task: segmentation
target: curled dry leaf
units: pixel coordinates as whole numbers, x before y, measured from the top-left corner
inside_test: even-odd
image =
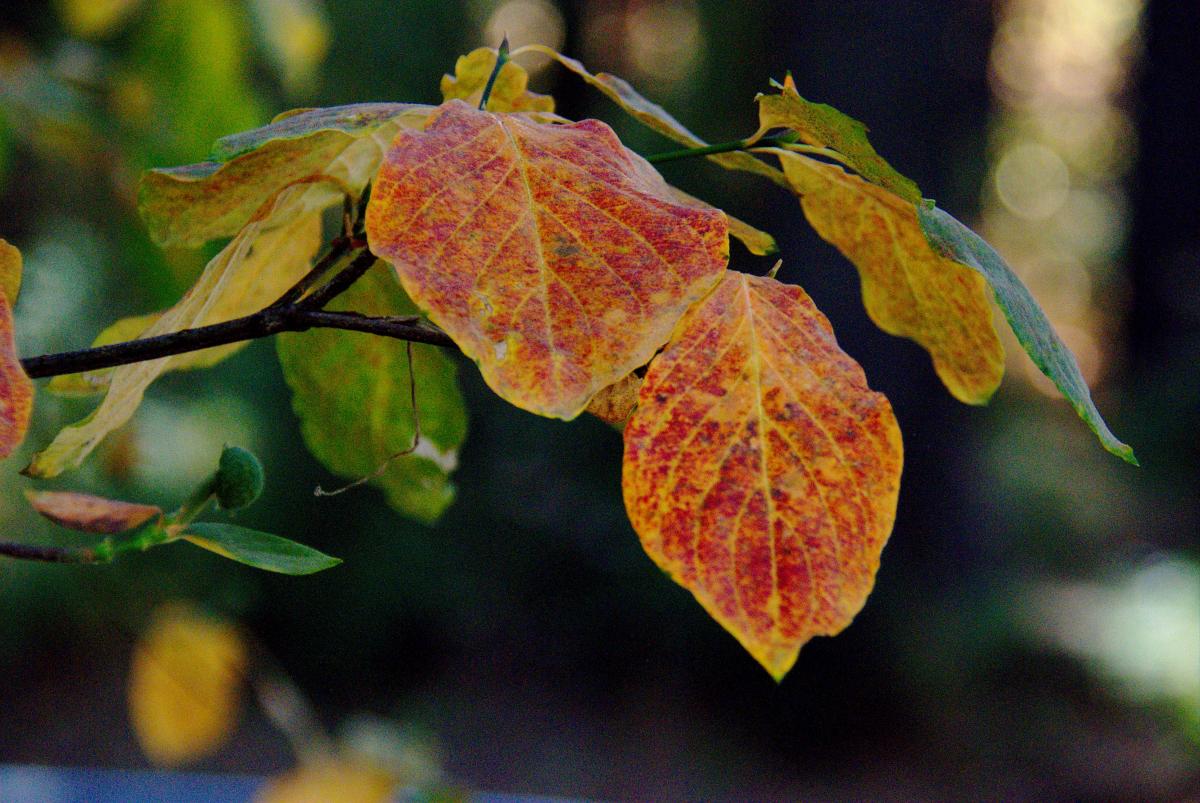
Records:
[[[807,219],[821,237],[838,248],[859,270],[865,309],[877,326],[890,334],[910,338],[926,349],[943,384],[959,400],[973,405],[987,402],[1001,382],[1005,366],[1003,345],[995,329],[988,283],[979,273],[934,251],[926,240],[914,204],[836,166],[778,149],[785,174],[798,196]]]
[[[650,364],[635,410],[626,426],[623,489],[628,514],[648,554],[705,607],[778,680],[794,665],[800,647],[813,636],[836,634],[849,624],[871,592],[882,549],[893,525],[902,461],[900,432],[887,399],[867,387],[861,368],[838,347],[829,323],[800,288],[730,271],[720,285],[682,319],[667,347]]]
[[[197,760],[214,751],[228,738],[236,722],[248,653],[234,625],[202,615],[187,605],[176,603],[161,607],[135,647],[129,676],[128,699],[130,720],[143,751],[154,764],[171,767]]]
[[[211,260],[195,284],[176,305],[162,314],[142,335],[148,337],[232,319],[258,311],[266,300],[272,300],[306,273],[320,241],[320,219],[315,213],[297,215],[294,203],[305,196],[313,182],[303,182],[277,193],[218,255]],[[80,464],[107,434],[129,420],[140,404],[147,388],[164,372],[177,365],[196,365],[201,361],[219,359],[242,345],[233,344],[193,353],[130,364],[113,369],[109,389],[99,406],[85,419],[63,429],[46,449],[37,454],[23,473],[38,477],[52,477]]]
[[[215,145],[208,161],[186,166],[147,171],[139,187],[139,209],[153,239],[162,246],[200,246],[212,239],[236,235],[258,210],[284,188],[314,176],[324,176],[330,181],[311,184],[304,194],[292,199],[294,216],[319,211],[340,200],[344,192],[358,194],[372,178],[392,137],[400,128],[421,126],[432,107],[413,104],[376,103],[305,110],[282,115],[269,125],[221,139]]]
[[[527,91],[528,74],[524,68],[511,60],[502,66],[489,95],[488,110],[494,112],[554,112],[555,104],[553,97]],[[455,76],[443,75],[440,87],[444,100],[460,99],[475,107],[479,107],[483,91],[494,69],[498,55],[497,49],[482,47],[456,59]]]
[[[26,495],[34,509],[43,516],[61,526],[78,531],[100,534],[114,534],[131,530],[154,518],[163,516],[163,511],[157,506],[114,500],[82,493],[47,491],[38,492],[30,491]]]
[[[519,407],[543,415],[568,419],[580,414],[594,394],[645,363],[667,339],[677,318],[716,283],[728,258],[727,221],[721,212],[676,203],[669,187],[647,162],[622,146],[608,126],[592,119],[568,125],[542,124],[517,116],[482,112],[454,99],[439,108],[424,131],[402,131],[392,144],[378,175],[366,218],[371,250],[394,265],[408,295],[479,365],[485,380],[499,395]]]
[[[601,390],[590,401],[586,411],[618,429],[622,429],[636,406],[638,393],[643,381],[641,377],[634,373],[630,373],[617,382]]]

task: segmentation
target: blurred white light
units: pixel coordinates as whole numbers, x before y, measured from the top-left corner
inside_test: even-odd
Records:
[[[996,167],[994,178],[997,194],[1004,205],[1014,214],[1027,220],[1044,220],[1059,210],[1067,198],[1070,187],[1069,172],[1063,159],[1051,148],[1037,142],[1022,142],[1008,149],[1001,157]]]
[[[565,41],[566,27],[564,18],[557,6],[547,0],[509,0],[497,6],[488,17],[484,25],[484,40],[487,46],[496,47],[503,37],[507,36],[511,47],[516,48],[528,44],[541,44],[560,51]],[[521,63],[528,71],[535,71],[549,64],[548,58],[537,54],[527,54],[521,58]]]

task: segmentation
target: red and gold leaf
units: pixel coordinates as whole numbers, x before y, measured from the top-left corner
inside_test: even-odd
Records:
[[[582,412],[593,395],[645,363],[668,338],[681,313],[717,283],[728,257],[728,225],[722,212],[678,203],[669,187],[647,162],[623,147],[609,127],[593,119],[567,125],[540,124],[521,115],[481,112],[458,100],[445,103],[422,131],[400,131],[378,174],[367,215],[367,235],[374,252],[394,265],[407,293],[479,365],[485,380],[499,395],[519,407],[542,415],[570,419]]]
[[[115,534],[131,530],[154,518],[163,516],[163,510],[156,506],[109,499],[82,493],[49,491],[27,493],[27,498],[38,513],[57,524],[68,529],[97,534]]]
[[[11,307],[4,291],[0,289],[0,459],[9,456],[23,441],[28,428],[32,410],[34,390],[33,385],[22,366],[16,351]]]
[[[839,349],[828,322],[802,290],[770,279],[729,272],[720,285],[681,320],[667,348],[650,364],[635,411],[626,426],[623,486],[627,510],[649,556],[685,588],[778,680],[790,670],[802,645],[815,635],[835,635],[849,624],[871,592],[882,549],[893,526],[902,460],[900,429],[885,397],[868,389],[860,366]]]

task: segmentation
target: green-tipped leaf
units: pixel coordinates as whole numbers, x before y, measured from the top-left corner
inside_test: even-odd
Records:
[[[341,560],[299,543],[271,534],[227,523],[202,523],[190,525],[183,538],[193,544],[230,559],[259,569],[290,575],[307,575],[327,569],[340,564]]]

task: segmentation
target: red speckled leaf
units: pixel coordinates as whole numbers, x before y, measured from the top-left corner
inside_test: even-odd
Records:
[[[32,382],[23,370],[16,351],[11,307],[5,289],[0,289],[0,459],[9,456],[24,439],[31,416],[34,392]],[[2,277],[6,290],[19,285],[19,252],[16,261],[15,275],[6,267],[1,266],[6,274]],[[3,245],[15,252],[15,248],[0,240]],[[0,257],[8,261],[8,254],[0,253]]]
[[[778,680],[790,670],[802,645],[815,635],[835,635],[849,624],[871,592],[882,549],[893,525],[902,461],[900,431],[886,398],[868,388],[859,365],[839,349],[828,322],[802,290],[770,279],[729,272],[715,291],[685,315],[664,352],[651,362],[634,411],[625,429],[624,492],[627,510],[648,554],[687,590]]]
[[[570,419],[582,412],[594,394],[646,363],[667,338],[680,315],[718,281],[728,257],[727,221],[721,212],[679,203],[653,167],[622,146],[608,126],[592,119],[564,126],[539,123],[519,114],[483,113],[456,99],[441,106],[424,131],[400,131],[377,177],[367,216],[367,234],[373,251],[394,265],[409,296],[477,362],[487,383],[510,403],[542,415]]]
[[[59,525],[69,529],[98,534],[116,534],[136,528],[153,518],[163,516],[163,511],[155,506],[109,499],[82,493],[45,491],[41,492],[27,492],[27,498],[38,513]]]

